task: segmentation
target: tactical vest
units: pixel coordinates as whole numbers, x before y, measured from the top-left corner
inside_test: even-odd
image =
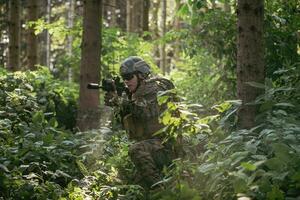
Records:
[[[152,78],[142,82],[135,93],[132,96],[132,100],[130,106],[130,113],[123,117],[123,123],[124,127],[128,133],[130,139],[134,139],[138,141],[146,139],[155,138],[154,133],[163,128],[163,125],[159,123],[159,117],[163,110],[162,106],[159,106],[157,100],[157,92],[162,91],[168,90],[174,88],[174,85],[168,79],[157,77]]]

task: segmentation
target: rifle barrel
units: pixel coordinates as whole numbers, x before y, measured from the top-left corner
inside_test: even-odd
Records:
[[[87,88],[90,89],[99,89],[103,87],[96,83],[88,83]]]

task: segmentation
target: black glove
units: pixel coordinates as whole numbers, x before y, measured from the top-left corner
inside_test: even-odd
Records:
[[[120,103],[119,102],[118,96],[116,92],[107,92],[106,94],[105,92],[104,101],[106,106],[116,106]]]

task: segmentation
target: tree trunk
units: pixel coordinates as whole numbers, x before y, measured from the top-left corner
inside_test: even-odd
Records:
[[[143,5],[143,18],[142,22],[143,24],[143,31],[149,31],[149,16],[150,4],[150,0],[144,0]]]
[[[123,0],[116,0],[116,4],[117,8],[116,11],[117,21],[118,27],[119,27],[124,31],[126,31],[126,23],[127,7],[127,1]]]
[[[151,19],[152,25],[153,39],[155,40],[159,38],[159,34],[158,17],[158,13],[160,5],[160,1],[156,0],[154,1],[152,1],[152,21]],[[160,67],[160,50],[158,46],[159,45],[155,45],[153,52],[155,60],[156,65],[159,67]]]
[[[178,12],[182,5],[182,4],[181,0],[175,0],[176,6],[175,4],[175,9],[174,24],[174,28],[176,32],[179,32],[181,28],[181,20],[182,20],[178,15],[177,17],[177,12]],[[177,62],[179,61],[180,55],[180,40],[176,38],[175,42],[173,46],[173,50],[174,54],[173,59]]]
[[[142,35],[143,31],[143,19],[144,5],[143,0],[127,0],[127,32],[136,33],[140,35]]]
[[[27,61],[28,69],[33,70],[37,69],[36,68],[37,63],[38,59],[37,50],[38,43],[37,42],[37,37],[34,33],[34,29],[30,27],[28,30],[27,49]],[[28,13],[28,21],[35,21],[37,20],[38,12],[38,1],[36,0],[29,0],[27,1]]]
[[[39,56],[40,54],[40,61],[41,65],[46,66],[49,68],[50,68],[50,48],[51,50],[50,43],[50,35],[48,29],[44,30],[43,31],[40,35],[40,51]],[[50,23],[51,13],[51,0],[43,0],[45,1],[40,1],[41,5],[41,9],[40,17],[44,17],[46,23]]]
[[[100,0],[84,0],[83,28],[82,45],[81,63],[80,70],[80,83],[79,106],[79,111],[77,120],[77,124],[78,128],[82,131],[98,128],[100,120],[99,111],[99,90],[87,90],[87,84],[92,82],[95,83],[100,83],[100,62],[101,40],[101,15],[102,7],[101,9],[102,1]]]
[[[7,1],[0,4],[0,42],[0,67],[7,67],[7,57],[5,53],[6,53],[8,47],[7,42],[8,42],[7,39],[8,25],[9,18],[7,14],[5,13],[9,13],[9,2]]]
[[[67,22],[67,26],[70,30],[71,29],[73,28],[74,16],[75,8],[75,4],[74,0],[68,0],[68,5]],[[67,38],[67,54],[70,58],[72,55],[72,51],[73,37],[72,35],[68,35]],[[71,82],[73,78],[73,74],[72,69],[69,63],[68,68],[68,81]]]
[[[132,28],[131,23],[132,25],[131,17],[132,7],[131,9],[132,5],[132,1],[131,3],[132,0],[127,0],[126,3],[127,1],[126,8],[126,30],[127,32],[131,32],[132,30]]]
[[[116,2],[117,4],[116,0],[111,0],[111,18],[110,25],[111,27],[115,27],[117,26],[117,22],[116,9]]]
[[[237,26],[238,24],[237,59],[237,86],[238,98],[242,100],[242,105],[238,112],[238,126],[241,128],[252,128],[255,124],[255,118],[257,110],[257,106],[253,105],[249,105],[249,103],[253,102],[256,98],[259,95],[264,91],[247,85],[247,82],[251,82],[264,83],[264,59],[263,36],[263,22],[264,4],[263,0],[238,0],[237,16],[238,18]]]
[[[20,28],[20,15],[21,11],[20,0],[10,0],[9,3],[9,50],[8,65],[8,69],[11,71],[16,71],[20,69],[20,33],[21,29]]]
[[[164,75],[168,72],[166,64],[166,46],[164,41],[161,45],[160,52],[161,57],[160,62],[160,66]],[[162,14],[161,31],[161,37],[164,37],[166,32],[166,14],[167,2],[166,0],[162,0]]]

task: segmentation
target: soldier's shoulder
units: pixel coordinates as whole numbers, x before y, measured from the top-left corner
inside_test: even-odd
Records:
[[[156,90],[169,90],[174,88],[174,84],[168,79],[162,77],[156,76],[157,77],[153,77],[149,79],[148,79],[145,81],[149,88],[154,88],[152,89],[156,88]]]

